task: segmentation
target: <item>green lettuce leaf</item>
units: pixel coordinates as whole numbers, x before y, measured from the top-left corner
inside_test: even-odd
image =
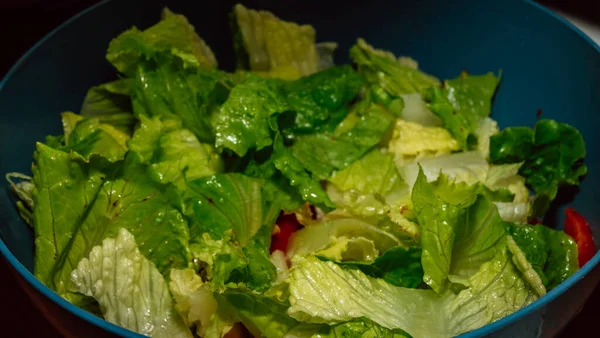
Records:
[[[330,199],[326,193],[322,188],[319,181],[311,176],[303,166],[301,162],[296,158],[288,148],[285,148],[279,136],[275,141],[273,160],[273,164],[281,174],[289,180],[289,185],[296,188],[302,199],[320,208],[325,212],[327,212],[335,208],[335,204]]]
[[[412,338],[409,334],[399,329],[388,329],[374,322],[367,318],[359,318],[359,319],[333,325],[329,327],[325,327],[310,338],[336,338],[341,337],[364,338]]]
[[[202,70],[186,67],[184,63],[171,55],[161,53],[152,58],[138,64],[132,86],[132,100],[133,110],[136,116],[159,117],[163,119],[180,119],[184,127],[192,132],[202,142],[213,143],[215,138],[211,121],[212,117],[226,99],[233,82],[229,74],[216,70]]]
[[[290,317],[286,314],[286,310],[289,305],[285,302],[279,301],[270,297],[248,292],[229,290],[221,294],[216,295],[219,305],[229,312],[235,314],[235,317],[241,321],[254,337],[278,338],[285,337],[310,337],[320,329],[324,329],[325,325],[319,325],[302,323]]]
[[[243,69],[248,69],[262,76],[292,80],[315,73],[331,63],[326,61],[330,59],[337,44],[326,44],[319,47],[315,44],[315,31],[313,27],[308,25],[299,25],[295,23],[281,20],[270,12],[264,11],[258,11],[249,9],[238,3],[231,14],[231,22],[234,40],[234,48],[236,55],[237,67]],[[321,62],[323,58],[325,62]]]
[[[421,264],[421,249],[414,247],[409,248],[399,247],[394,247],[389,249],[371,263],[355,262],[336,262],[341,266],[345,268],[352,268],[359,269],[368,276],[372,277],[381,278],[391,285],[400,286],[408,288],[415,288],[421,284],[423,280],[423,268]]]
[[[329,179],[339,190],[344,191],[354,189],[364,194],[378,193],[384,195],[394,189],[394,185],[401,184],[401,179],[398,173],[394,160],[394,156],[389,153],[382,153],[379,149],[374,149],[347,167],[338,171],[334,171]],[[372,165],[377,163],[377,166]]]
[[[411,163],[428,158],[433,158],[449,154],[460,149],[457,141],[453,139],[449,132],[444,128],[437,126],[425,126],[415,122],[406,121],[402,119],[398,119],[395,123],[393,132],[388,144],[389,151],[395,154],[396,160],[399,167]]]
[[[548,290],[552,289],[564,281],[577,271],[579,267],[577,261],[577,247],[573,239],[568,236],[564,232],[551,229],[542,225],[536,226],[513,224],[508,223],[506,228],[525,255],[527,259],[531,264],[533,268],[540,277]]]
[[[111,125],[101,122],[99,118],[88,118],[69,112],[62,113],[63,128],[65,133],[65,146],[58,148],[65,151],[73,150],[87,159],[92,155],[100,155],[112,162],[122,160],[128,149],[127,142],[130,138],[129,135],[122,132]]]
[[[34,208],[33,212],[36,250],[34,272],[41,281],[61,295],[66,295],[71,289],[70,273],[82,258],[88,256],[93,247],[100,244],[104,238],[116,236],[120,228],[124,228],[133,234],[143,255],[156,265],[161,273],[166,274],[171,267],[179,268],[189,266],[191,258],[188,243],[188,227],[180,211],[181,199],[174,187],[159,184],[150,178],[147,167],[141,164],[138,154],[129,151],[124,163],[111,164],[93,156],[88,162],[75,152],[67,153],[38,143],[33,170],[33,180],[35,187],[33,192]]]
[[[422,233],[421,245],[423,250],[422,261],[425,274],[423,280],[439,293],[444,292],[449,277],[463,279],[473,275],[480,267],[484,263],[490,260],[495,256],[499,249],[505,246],[506,234],[502,221],[495,205],[483,195],[477,195],[477,186],[468,186],[451,182],[443,175],[433,184],[428,183],[423,171],[420,172],[412,192],[413,204]]]
[[[472,184],[486,181],[489,169],[489,165],[483,156],[477,151],[469,151],[443,156],[422,159],[414,162],[405,164],[399,162],[399,173],[412,190],[421,169],[429,181],[435,181],[438,177],[440,172],[457,181]]]
[[[214,121],[214,127],[216,138],[215,144],[219,149],[226,148],[231,150],[240,156],[244,156],[250,148],[260,150],[273,144],[274,132],[276,128],[271,120],[272,116],[289,110],[289,106],[276,83],[253,76],[247,76],[243,81],[232,89],[227,100],[222,106]]]
[[[362,39],[358,39],[356,44],[350,50],[350,57],[358,66],[359,71],[365,78],[371,87],[371,91],[377,103],[382,103],[389,109],[396,114],[403,112],[404,102],[401,96],[407,94],[418,93],[427,88],[440,85],[439,79],[422,72],[417,69],[416,65],[412,63],[408,64],[402,62],[391,53],[374,49]]]
[[[222,242],[209,251],[212,263],[212,278],[215,288],[221,288],[230,283],[245,283],[249,288],[263,291],[269,288],[276,275],[276,269],[269,259],[271,231],[279,210],[270,207],[262,192],[263,180],[236,174],[221,174],[196,180],[188,183],[188,196],[185,204],[189,206],[186,215],[189,219],[190,241],[202,249],[207,246],[207,236],[211,241],[218,240]]]
[[[212,145],[199,142],[195,135],[187,129],[183,129],[178,121],[161,121],[157,116],[151,119],[140,115],[140,125],[134,134],[130,142],[131,150],[138,152],[146,163],[150,163],[157,174],[157,180],[162,183],[174,182],[177,186],[184,188],[186,180],[191,181],[205,176],[209,176],[223,171],[223,161]]]
[[[114,81],[95,86],[89,89],[84,99],[81,109],[80,114],[85,117],[94,117],[99,119],[101,123],[109,124],[117,129],[127,135],[131,135],[136,121],[132,113],[133,111],[131,101],[131,89],[132,83],[131,79],[120,79]]]
[[[32,177],[20,173],[14,172],[5,175],[5,176],[17,198],[16,205],[18,211],[23,220],[29,225],[33,226],[33,212],[34,203],[32,194],[35,187],[32,181]]]
[[[183,15],[176,14],[165,8],[162,13],[161,21],[146,30],[141,31],[135,27],[124,32],[110,42],[106,57],[118,71],[132,77],[136,71],[136,65],[141,59],[154,57],[157,53],[165,51],[171,53],[182,60],[188,66],[207,68],[216,68],[217,62],[213,53],[203,40],[197,35],[194,28]]]
[[[363,238],[371,241],[374,245],[378,252],[385,252],[390,249],[397,246],[403,246],[403,243],[394,235],[361,220],[352,218],[341,218],[323,222],[313,226],[306,227],[294,233],[289,242],[287,252],[288,257],[310,254],[324,248],[333,243],[338,239],[344,237],[349,239],[358,238]]]
[[[381,279],[369,277],[357,269],[345,269],[332,262],[325,262],[313,257],[304,259],[292,269],[289,284],[290,295],[289,300],[291,305],[287,312],[294,319],[308,323],[339,323],[365,317],[386,328],[403,330],[414,337],[449,337],[473,330],[506,316],[538,299],[537,293],[523,279],[520,272],[512,261],[511,253],[504,247],[489,261],[483,264],[475,274],[467,279],[469,287],[455,294],[449,291],[440,296],[432,290],[411,289],[393,286]]]
[[[307,170],[320,179],[327,179],[333,170],[341,170],[360,158],[375,146],[380,143],[392,124],[393,118],[389,113],[380,107],[372,104],[363,112],[356,112],[349,114],[333,133],[325,132],[299,136],[290,148],[293,154]]]
[[[282,90],[288,103],[291,114],[288,121],[280,121],[280,127],[286,138],[292,138],[294,134],[309,134],[325,129],[333,129],[348,115],[348,104],[357,94],[363,85],[362,77],[350,67],[350,65],[334,67],[294,81],[282,82]]]
[[[208,337],[213,333],[219,338],[226,334],[233,326],[234,320],[228,312],[218,311],[218,304],[208,284],[203,282],[201,277],[197,275],[193,269],[188,268],[186,269],[172,269],[170,273],[170,279],[169,288],[175,301],[174,307],[181,316],[188,327],[195,327],[199,337]]]
[[[429,107],[444,123],[445,128],[449,130],[452,135],[459,143],[462,149],[467,149],[472,148],[477,144],[476,135],[480,121],[490,115],[491,109],[491,102],[499,82],[499,77],[497,77],[491,72],[484,75],[474,76],[463,72],[460,76],[455,79],[444,81],[444,88],[438,87],[433,87],[424,91],[424,98],[429,103]]]
[[[564,123],[544,119],[538,121],[533,130],[526,127],[515,127],[507,128],[490,138],[490,161],[497,164],[524,162],[519,170],[519,174],[525,177],[527,185],[534,189],[537,194],[532,216],[537,217],[545,214],[551,201],[556,197],[559,188],[565,186],[578,186],[580,182],[580,177],[587,173],[587,166],[582,162],[586,155],[586,151],[583,138],[577,129]]]
[[[122,227],[115,238],[106,238],[98,245],[93,247],[89,253],[89,258],[82,258],[72,273],[72,279],[77,291],[94,298],[98,301],[104,317],[107,321],[138,333],[154,337],[170,337],[193,338],[192,334],[177,313],[173,309],[173,303],[166,281],[154,264],[142,255],[132,234]]]

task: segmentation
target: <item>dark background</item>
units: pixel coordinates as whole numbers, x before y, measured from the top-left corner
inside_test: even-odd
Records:
[[[0,0],[0,77],[2,77],[21,55],[47,33],[75,14],[95,3],[99,0]],[[0,257],[0,293],[1,305],[0,326],[7,337],[40,337],[57,338],[62,337],[32,304],[17,282],[5,259]],[[600,310],[600,286],[594,293],[585,307],[564,331],[561,337],[582,336],[588,336],[587,332],[595,332],[595,320]],[[538,1],[543,4],[578,17],[587,21],[600,24],[600,11],[592,0],[567,0],[555,1]]]

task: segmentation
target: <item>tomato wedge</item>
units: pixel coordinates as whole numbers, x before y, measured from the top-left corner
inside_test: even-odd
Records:
[[[271,253],[277,250],[286,251],[290,237],[295,231],[299,230],[301,226],[297,219],[295,214],[293,213],[291,214],[281,214],[278,218],[276,222],[272,236],[270,251]]]
[[[593,257],[596,252],[593,240],[591,229],[586,219],[582,215],[572,208],[568,207],[565,211],[565,222],[564,229],[565,233],[572,237],[578,245],[578,258],[579,266],[581,267]]]

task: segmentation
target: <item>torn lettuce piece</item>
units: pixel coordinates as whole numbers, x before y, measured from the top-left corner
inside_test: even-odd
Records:
[[[188,327],[195,327],[197,335],[201,337],[209,337],[211,331],[221,337],[231,330],[234,323],[234,319],[224,311],[218,311],[218,305],[208,284],[204,283],[192,268],[185,269],[171,269],[169,287],[175,301],[174,307]]]
[[[481,182],[485,182],[489,169],[489,165],[479,152],[474,151],[458,153],[449,155],[423,159],[415,162],[406,164],[397,162],[401,176],[408,185],[412,189],[419,173],[421,167],[428,181],[436,180],[441,172],[451,178],[459,182],[466,182],[470,184]]]
[[[131,100],[131,93],[132,79],[120,79],[95,86],[89,89],[84,99],[80,112],[82,116],[90,118],[98,118],[100,122],[111,125],[126,135],[131,135],[136,121],[133,115],[133,110]]]
[[[489,160],[490,148],[490,138],[499,132],[498,125],[496,121],[488,117],[487,117],[479,121],[475,134],[477,138],[477,145],[476,149],[481,153],[486,160]]]
[[[492,259],[500,249],[506,246],[506,234],[502,221],[495,205],[483,195],[478,195],[477,187],[455,184],[442,175],[433,185],[429,183],[421,170],[412,193],[413,203],[418,222],[422,229],[421,245],[423,250],[422,261],[425,274],[423,279],[436,293],[442,293],[447,289],[449,276],[463,279],[473,275],[484,263]]]
[[[299,25],[295,23],[281,20],[270,12],[249,9],[238,3],[234,8],[230,18],[234,39],[234,47],[238,68],[250,70],[261,76],[293,80],[315,73],[330,65],[331,56],[336,47],[335,43],[315,45],[315,29],[309,25]]]
[[[532,216],[537,217],[543,216],[556,196],[559,188],[565,186],[579,186],[580,178],[587,173],[587,167],[583,162],[586,155],[586,151],[583,138],[579,131],[570,125],[552,120],[544,119],[538,121],[533,129],[525,127],[515,127],[507,128],[492,137],[490,141],[490,162],[497,164],[516,163],[523,162],[518,173],[525,178],[527,184],[536,192],[536,199],[533,205]]]
[[[185,203],[187,207],[186,216],[189,222],[190,240],[199,250],[204,250],[207,246],[211,248],[204,255],[203,259],[212,261],[211,281],[215,289],[222,289],[229,283],[245,283],[247,287],[262,292],[270,287],[276,276],[276,269],[269,259],[269,251],[272,229],[280,210],[272,208],[263,194],[263,181],[236,173],[215,175],[189,182],[187,196]],[[220,240],[220,244],[209,243],[215,240]]]
[[[417,288],[423,281],[423,268],[421,262],[421,249],[416,247],[405,248],[398,246],[389,249],[371,262],[365,261],[337,261],[336,263],[346,269],[358,269],[368,276],[376,278],[381,278],[391,285],[409,288]],[[320,251],[316,256],[321,257]],[[330,257],[326,258],[336,261]]]
[[[140,125],[134,134],[130,142],[131,149],[140,153],[144,162],[149,163],[156,172],[156,177],[159,182],[164,183],[172,182],[183,189],[187,182],[206,176],[210,176],[223,171],[223,161],[212,145],[199,142],[195,135],[190,131],[181,127],[180,121],[161,121],[158,117],[150,118],[140,115]]]
[[[34,208],[33,213],[36,250],[34,270],[36,277],[59,294],[65,296],[72,290],[70,274],[82,258],[88,256],[93,247],[100,244],[104,238],[116,236],[122,227],[133,234],[143,255],[155,265],[161,273],[167,274],[170,269],[188,267],[191,257],[188,245],[188,227],[180,211],[181,197],[174,187],[162,185],[150,178],[147,166],[141,164],[139,156],[133,152],[128,153],[124,162],[113,164],[92,156],[89,162],[76,153],[59,151],[38,143],[33,170],[33,180],[35,187],[33,192]]]
[[[400,96],[403,103],[403,108],[399,117],[406,121],[420,124],[424,126],[433,127],[440,127],[444,125],[441,119],[430,111],[427,105],[424,101],[420,93],[411,93],[409,94],[404,94]]]
[[[523,163],[516,163],[514,164],[492,165],[489,168],[486,179],[484,183],[489,189],[493,190],[508,189],[514,196],[513,203],[529,203],[529,192],[526,186],[524,177],[519,175],[519,170]]]
[[[33,226],[33,210],[34,204],[33,195],[34,185],[32,181],[32,177],[19,173],[13,172],[5,175],[5,176],[17,198],[16,203],[17,210],[22,218],[28,225]]]
[[[216,68],[217,62],[213,53],[203,40],[197,35],[194,28],[183,15],[176,14],[165,8],[162,13],[160,22],[142,32],[135,27],[124,32],[110,42],[107,53],[106,58],[117,70],[131,77],[136,73],[136,67],[139,60],[153,58],[157,53],[167,52],[179,58],[187,66],[198,68]]]
[[[216,138],[215,144],[218,149],[228,148],[240,156],[245,156],[249,149],[260,150],[273,144],[274,133],[276,128],[270,118],[274,116],[288,110],[289,106],[276,83],[253,76],[247,76],[243,81],[232,89],[227,100],[221,107],[213,122]]]
[[[286,139],[292,139],[297,134],[309,134],[325,130],[332,130],[347,116],[349,103],[354,99],[364,83],[362,77],[349,66],[345,65],[331,68],[299,79],[295,81],[281,81],[281,88],[289,107],[290,112],[279,120],[279,124]]]
[[[354,189],[364,194],[379,193],[377,194],[384,195],[392,190],[394,186],[401,183],[401,179],[397,171],[393,155],[389,153],[383,153],[378,149],[373,149],[361,158],[342,170],[334,171],[329,179],[339,190],[344,191]]]
[[[180,317],[174,310],[169,288],[165,279],[153,263],[142,255],[132,234],[122,227],[115,238],[106,238],[98,245],[93,247],[89,253],[89,258],[82,258],[72,272],[71,277],[77,291],[93,298],[99,303],[104,319],[123,328],[145,335],[155,337],[161,337],[192,338],[193,336]]]
[[[189,204],[192,218],[189,225],[192,242],[196,242],[203,234],[207,234],[216,241],[227,237],[226,233],[231,230],[234,239],[244,246],[249,243],[254,235],[261,234],[259,230],[264,226],[273,225],[278,213],[270,216],[267,212],[269,208],[262,194],[263,180],[249,177],[237,173],[215,175],[188,182],[189,192],[186,203]]]
[[[495,93],[500,77],[496,77],[492,72],[482,75],[473,76],[463,72],[458,78],[444,81],[444,87],[433,87],[423,91],[424,98],[429,104],[429,109],[439,117],[444,122],[444,126],[458,142],[462,150],[469,150],[476,147],[477,143],[477,131],[479,126],[479,122],[490,115],[492,99]]]
[[[320,258],[332,260],[336,262],[354,262],[352,261],[367,263],[373,262],[379,255],[379,252],[372,240],[362,237],[347,238],[343,236],[341,237],[335,237],[331,238],[331,243],[326,247],[315,252],[314,255]]]
[[[359,71],[365,78],[371,87],[371,92],[374,95],[376,102],[381,103],[396,114],[400,114],[404,105],[402,101],[401,95],[414,93],[418,93],[427,88],[440,85],[439,79],[418,70],[414,63],[399,62],[392,53],[378,50],[369,45],[362,39],[358,39],[356,44],[350,50],[350,57],[358,66]],[[394,109],[396,107],[401,109]]]
[[[286,314],[286,310],[289,305],[286,301],[282,301],[266,296],[241,290],[228,290],[223,293],[215,295],[219,305],[225,310],[235,315],[235,318],[239,319],[254,337],[278,338],[285,337],[310,337],[321,329],[325,329],[325,325],[308,324],[297,321]]]
[[[230,90],[233,85],[233,79],[231,75],[218,70],[195,69],[187,67],[178,59],[166,53],[160,53],[153,58],[139,63],[133,79],[132,90],[132,99],[133,111],[136,116],[157,117],[163,119],[181,119],[183,127],[193,132],[200,142],[213,143],[215,138],[212,122],[213,116],[227,99]]]
[[[540,297],[546,294],[546,289],[542,280],[540,276],[536,271],[528,260],[525,253],[521,249],[511,236],[507,236],[507,247],[509,251],[512,255],[512,260],[517,268],[521,273],[524,280],[529,284],[530,288],[536,292]]]
[[[324,327],[310,338],[331,338],[346,337],[365,338],[369,337],[378,338],[413,338],[407,333],[400,329],[388,329],[378,324],[367,318],[361,318],[337,324],[330,326]]]
[[[512,224],[508,223],[505,227],[521,250],[523,251],[528,261],[542,280],[546,288],[550,290],[562,283],[579,269],[577,261],[577,247],[573,239],[561,231],[554,230],[542,225],[532,226],[528,225]]]
[[[440,296],[431,290],[411,289],[393,286],[381,279],[369,277],[357,269],[347,270],[332,262],[325,262],[313,257],[306,258],[292,269],[289,284],[290,295],[289,300],[291,305],[287,312],[294,319],[308,323],[338,323],[365,317],[386,328],[403,330],[415,338],[424,337],[449,337],[473,330],[500,319],[529,304],[538,298],[537,294],[523,279],[520,272],[513,263],[510,252],[504,247],[489,261],[483,264],[477,272],[468,278],[468,287],[456,295],[449,291]]]
[[[306,227],[294,233],[290,239],[286,253],[288,257],[300,256],[313,253],[324,248],[333,243],[337,242],[340,238],[344,237],[351,241],[354,238],[362,238],[371,241],[374,245],[378,252],[384,252],[393,247],[404,245],[397,237],[389,233],[359,219],[349,218],[341,218],[323,222],[313,226]]]
[[[65,145],[57,148],[66,151],[73,150],[87,159],[92,155],[100,155],[112,162],[118,161],[123,159],[128,149],[127,142],[131,137],[112,126],[112,125],[100,122],[100,118],[87,118],[70,112],[62,113],[62,120],[65,138]]]
[[[298,136],[295,142],[290,148],[292,153],[309,172],[319,179],[327,179],[333,170],[343,169],[359,159],[370,150],[380,143],[388,131],[394,119],[386,110],[376,105],[372,104],[363,111],[353,112],[346,117],[333,133],[327,132]]]
[[[396,120],[392,137],[388,145],[389,151],[395,154],[398,165],[409,163],[431,157],[437,157],[443,155],[448,155],[460,149],[458,143],[450,134],[446,129],[434,126],[426,126],[413,122],[406,121],[402,119]]]
[[[516,203],[498,202],[493,203],[497,206],[500,217],[505,221],[520,224],[527,224],[530,207],[529,203]]]
[[[327,212],[335,208],[335,204],[330,199],[326,193],[322,188],[319,181],[312,176],[303,166],[301,162],[297,159],[289,149],[285,148],[280,137],[276,137],[273,156],[273,164],[281,174],[289,180],[289,184],[298,191],[303,200],[308,202],[320,208],[325,212]]]

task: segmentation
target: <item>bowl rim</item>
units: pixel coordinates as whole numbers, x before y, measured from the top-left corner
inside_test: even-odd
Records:
[[[122,337],[135,338],[147,337],[134,332],[100,318],[80,308],[63,298],[41,282],[13,255],[0,237],[0,251],[10,264],[33,288],[70,313],[104,330]],[[520,319],[540,309],[555,299],[588,275],[600,262],[600,252],[598,250],[591,260],[565,281],[549,292],[532,303],[503,318],[475,330],[464,333],[457,337],[468,338],[483,337],[510,325]],[[103,0],[74,15],[45,35],[21,56],[0,81],[0,91],[21,66],[29,57],[35,51],[48,40],[64,28],[87,14],[113,0]],[[572,23],[552,10],[532,0],[522,0],[525,4],[533,7],[556,20],[576,33],[596,50],[600,55],[600,47],[586,34]]]

